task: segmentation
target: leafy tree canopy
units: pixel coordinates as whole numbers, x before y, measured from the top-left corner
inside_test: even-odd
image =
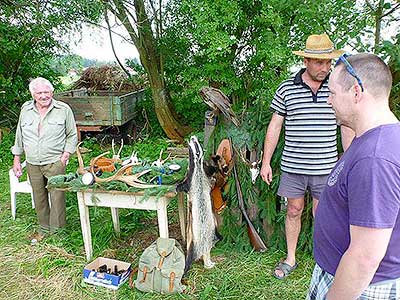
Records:
[[[167,24],[161,46],[166,60],[165,67],[169,85],[177,102],[176,107],[193,123],[203,119],[201,114],[195,114],[187,107],[191,102],[199,103],[198,90],[202,85],[212,85],[220,88],[229,96],[233,98],[239,109],[253,110],[257,114],[264,113],[257,104],[258,100],[266,104],[266,99],[271,99],[277,85],[289,75],[290,69],[295,63],[300,63],[300,59],[291,53],[292,50],[303,48],[307,36],[313,33],[328,33],[338,47],[343,47],[349,39],[357,35],[367,24],[364,15],[354,8],[354,4],[350,1],[341,0],[331,1],[301,1],[297,0],[279,1],[254,0],[250,1],[225,1],[205,0],[201,1],[185,0],[171,0],[168,4]],[[200,111],[204,112],[205,106],[199,104]],[[250,118],[258,120],[259,116]]]
[[[0,90],[5,92],[0,99],[1,126],[12,126],[18,116],[18,110],[22,103],[30,98],[27,89],[29,79],[39,76],[45,77],[52,81],[55,85],[59,84],[58,77],[59,73],[52,67],[53,57],[67,49],[64,39],[65,35],[73,29],[77,30],[83,20],[98,18],[101,12],[98,6],[93,5],[92,1],[80,0],[73,0],[69,1],[63,0],[46,1],[2,0],[0,7],[0,42],[2,46],[0,50]]]

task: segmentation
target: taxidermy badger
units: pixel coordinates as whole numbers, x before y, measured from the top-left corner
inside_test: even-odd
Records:
[[[185,273],[188,271],[194,261],[202,258],[204,263],[204,268],[211,268],[216,264],[211,261],[210,253],[211,249],[220,238],[216,228],[216,221],[212,210],[211,195],[210,197],[212,182],[211,177],[217,168],[209,167],[203,163],[203,150],[196,137],[192,136],[189,143],[189,168],[185,180],[177,185],[177,191],[184,191],[188,193],[188,211],[187,234],[187,253],[185,267]]]

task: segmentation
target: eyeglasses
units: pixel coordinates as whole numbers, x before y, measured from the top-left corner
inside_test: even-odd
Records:
[[[360,78],[355,71],[352,66],[346,58],[352,55],[348,54],[345,53],[339,57],[337,63],[336,61],[335,67],[341,62],[343,62],[346,67],[346,69],[349,73],[351,75],[356,79],[361,88],[362,92],[364,92],[364,88],[362,82]]]

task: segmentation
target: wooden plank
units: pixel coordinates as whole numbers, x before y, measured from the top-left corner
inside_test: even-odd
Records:
[[[78,89],[66,91],[57,93],[56,97],[57,96],[62,97],[60,96],[66,97],[83,96],[87,96],[88,94],[88,92],[86,88],[80,88],[82,89]]]
[[[113,118],[109,118],[112,113],[112,106],[110,102],[112,99],[112,97],[104,96],[86,96],[84,97],[58,97],[58,100],[62,101],[68,104],[71,108],[74,113],[75,118],[78,125],[113,125]]]
[[[172,157],[185,158],[187,158],[189,156],[189,152],[188,148],[172,147],[168,147],[166,151],[169,155],[170,153]]]
[[[84,89],[61,92],[55,96],[55,98],[68,104],[74,113],[77,124],[83,126],[93,126],[97,125],[106,126],[112,126],[110,125],[120,126],[135,118],[136,108],[136,102],[145,98],[144,90],[141,90],[129,93],[122,91],[88,91]]]
[[[91,192],[96,193],[116,195],[116,196],[121,195],[145,196],[145,191],[143,190],[136,192],[129,192],[114,190],[102,190],[99,188],[94,189],[86,188],[82,188],[82,190],[76,191],[71,188],[67,187],[69,188],[51,188],[54,190],[68,192]],[[174,198],[177,194],[177,192],[166,192],[166,193],[162,195],[162,197],[169,198]],[[172,187],[169,185],[161,185],[167,187]]]
[[[119,97],[121,99],[121,103],[122,117],[121,119],[123,123],[125,123],[135,118],[136,110],[136,103],[139,101],[143,100],[145,96],[144,89],[138,91],[127,94]]]
[[[78,123],[77,126],[77,133],[78,141],[81,141],[81,132],[83,131],[85,132],[90,131],[94,131],[98,132],[102,131],[102,127],[100,126],[80,126]]]

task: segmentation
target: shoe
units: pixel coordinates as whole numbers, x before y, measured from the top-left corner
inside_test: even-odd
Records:
[[[298,265],[297,262],[292,266],[284,262],[279,262],[275,268],[273,275],[274,277],[280,280],[282,280],[284,279],[296,269]],[[278,276],[275,272],[279,270],[282,271],[283,275],[284,276]]]

